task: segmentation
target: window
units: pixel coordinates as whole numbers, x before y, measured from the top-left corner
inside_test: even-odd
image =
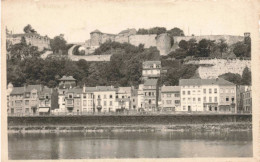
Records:
[[[190,99],[192,98],[188,98],[188,101],[192,100]]]
[[[211,104],[212,100],[212,97],[209,97],[209,101]]]
[[[203,93],[206,94],[206,89],[203,89]]]
[[[234,97],[233,98],[232,96],[231,101],[234,102]]]
[[[187,94],[190,95],[190,91],[188,91]]]
[[[113,98],[113,95],[110,95],[110,98]]]
[[[26,108],[25,111],[27,113],[29,113],[29,108]]]
[[[149,96],[151,96],[151,92],[149,92]]]
[[[167,104],[171,104],[171,100],[167,100],[167,102],[166,100]]]
[[[194,103],[196,100],[196,98],[193,98]]]
[[[216,102],[218,102],[217,97],[215,97],[214,100]]]
[[[206,102],[206,97],[204,97],[203,100],[203,102]]]
[[[98,99],[100,99],[100,95],[98,95]]]
[[[133,102],[135,102],[135,99],[133,99]]]
[[[73,101],[71,100],[67,100],[67,104],[73,104]]]
[[[106,106],[106,101],[104,101],[104,106]]]
[[[226,97],[226,102],[228,102],[229,101],[229,97]]]
[[[87,105],[87,101],[85,99],[83,102],[83,106],[86,106]]]
[[[210,87],[209,92],[210,95],[212,93],[212,89]]]
[[[72,98],[72,94],[69,94],[69,98]]]
[[[186,106],[183,106],[183,110],[186,110]]]
[[[182,94],[185,95],[185,91],[183,91]]]
[[[122,98],[123,100],[125,96],[122,96]]]
[[[202,101],[201,100],[201,98],[198,98],[198,102]]]
[[[86,94],[83,94],[83,98],[86,98]]]
[[[25,100],[25,105],[29,105],[29,100]]]
[[[175,97],[180,97],[180,94],[175,94]]]
[[[149,99],[149,104],[151,104],[151,99]]]
[[[180,100],[175,100],[175,104],[180,104]]]
[[[104,94],[104,99],[106,99],[106,94]]]
[[[49,99],[49,95],[47,94],[45,94],[45,98],[48,99]]]
[[[217,92],[217,88],[215,88],[214,91],[215,95]]]
[[[171,97],[171,94],[167,94],[167,97]]]
[[[231,92],[232,93],[234,93],[234,89],[232,87]]]

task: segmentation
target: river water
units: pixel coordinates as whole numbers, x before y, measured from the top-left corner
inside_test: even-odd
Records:
[[[8,134],[8,146],[9,158],[14,160],[21,159],[71,159],[102,158],[169,158],[192,157],[252,157],[253,152],[252,147],[252,133],[247,131],[233,132],[160,132],[115,132],[83,133],[48,133]]]

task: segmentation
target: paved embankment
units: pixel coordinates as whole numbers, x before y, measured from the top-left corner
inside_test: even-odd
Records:
[[[78,126],[99,125],[157,125],[161,125],[184,124],[198,124],[221,123],[250,122],[252,121],[252,114],[175,114],[173,115],[99,115],[77,116],[36,116],[8,117],[8,126],[47,126],[51,125],[68,126]]]

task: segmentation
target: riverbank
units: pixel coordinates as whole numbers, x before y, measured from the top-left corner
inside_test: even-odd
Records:
[[[48,133],[71,132],[146,132],[169,131],[195,131],[193,132],[209,131],[252,131],[252,124],[249,122],[239,122],[241,123],[235,122],[237,123],[225,123],[195,124],[182,124],[160,125],[104,125],[106,126],[98,125],[94,126],[94,125],[87,126],[79,125],[70,125],[66,126],[62,125],[58,126],[59,125],[39,126],[8,126],[8,133]]]

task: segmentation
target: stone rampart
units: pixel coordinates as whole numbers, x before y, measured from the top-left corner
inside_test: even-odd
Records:
[[[244,68],[247,67],[250,69],[251,69],[251,60],[230,59],[229,59],[204,59],[200,60],[192,60],[185,63],[188,64],[195,64],[200,65],[198,69],[199,76],[203,79],[217,78],[220,75],[227,73],[236,73],[242,75]]]
[[[110,61],[110,59],[111,55],[94,55],[82,56],[74,55],[70,55],[69,58],[74,61],[79,61],[77,60],[83,59],[87,61]]]
[[[177,44],[182,40],[189,41],[190,39],[194,39],[198,42],[203,39],[212,40],[216,40],[216,42],[220,41],[220,39],[223,39],[227,41],[225,42],[229,45],[233,44],[239,41],[243,41],[244,40],[244,36],[240,36],[224,35],[203,35],[201,36],[177,36],[173,37],[174,41],[174,43],[178,43]]]
[[[155,34],[151,34],[153,35],[131,35],[129,38],[129,43],[133,45],[138,46],[140,44],[144,44],[144,47],[147,48],[152,47],[152,46],[156,47],[156,37],[157,35]]]

